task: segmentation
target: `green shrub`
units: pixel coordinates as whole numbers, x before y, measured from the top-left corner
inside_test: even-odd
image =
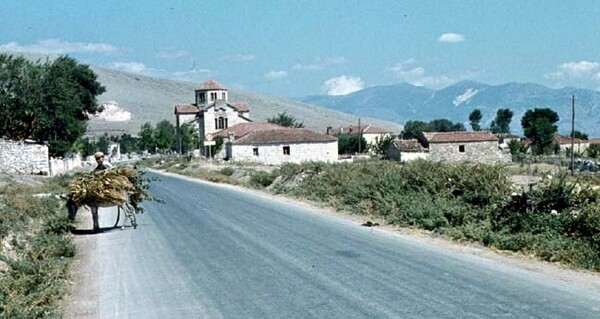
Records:
[[[235,172],[235,170],[233,168],[229,167],[223,167],[219,172],[224,175],[227,176],[232,176]]]
[[[268,173],[270,172],[260,171],[254,171],[250,176],[250,184],[255,187],[259,187],[264,188],[270,186],[277,177],[278,173],[274,171],[275,172]]]

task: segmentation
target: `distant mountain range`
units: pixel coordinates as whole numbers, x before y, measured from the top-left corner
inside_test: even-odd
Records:
[[[569,134],[571,129],[571,95],[576,94],[576,129],[584,132],[593,137],[600,137],[600,92],[591,90],[572,88],[552,89],[541,85],[528,83],[509,83],[501,85],[491,85],[470,81],[463,81],[438,91],[406,84],[370,87],[344,96],[310,96],[298,99],[303,102],[357,115],[374,117],[404,123],[410,120],[420,120],[427,121],[440,118],[446,118],[456,122],[463,122],[469,130],[468,116],[475,109],[480,109],[483,115],[482,126],[489,127],[499,108],[510,108],[514,114],[511,124],[511,132],[522,135],[521,118],[528,109],[539,108],[551,108],[560,115],[559,134]]]

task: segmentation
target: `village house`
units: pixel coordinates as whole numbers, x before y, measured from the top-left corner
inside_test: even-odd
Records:
[[[400,162],[405,162],[412,161],[418,159],[427,159],[429,154],[427,149],[422,146],[416,139],[394,139],[386,151],[386,158]]]
[[[393,136],[395,134],[390,130],[374,126],[367,124],[359,126],[353,126],[327,127],[326,134],[339,138],[341,137],[360,134],[365,140],[368,145],[374,145],[378,142],[389,136]]]
[[[464,161],[478,163],[506,163],[511,161],[510,154],[500,150],[498,140],[496,136],[490,132],[423,132],[429,147],[429,159],[435,161],[457,162]]]
[[[179,104],[175,106],[174,111],[176,118],[176,126],[180,152],[181,152],[180,129],[181,125],[185,123],[198,123],[198,133],[202,144],[207,140],[212,140],[212,135],[231,126],[241,123],[248,123],[253,121],[250,118],[250,109],[247,103],[239,102],[229,102],[228,95],[228,89],[216,81],[212,80],[208,80],[195,90],[195,104]]]
[[[559,153],[563,154],[567,154],[567,150],[571,149],[571,136],[562,136],[556,133],[555,132],[554,137],[553,144],[557,146]],[[576,154],[582,154],[586,151],[589,146],[589,141],[577,138],[573,138],[573,146]]]
[[[308,161],[320,161],[335,162],[338,158],[338,147],[336,138],[304,129],[283,127],[272,123],[258,123],[243,123],[232,126],[216,134],[217,137],[225,138],[224,146],[226,159],[237,162],[250,162],[271,165],[277,165],[285,163],[298,163]]]

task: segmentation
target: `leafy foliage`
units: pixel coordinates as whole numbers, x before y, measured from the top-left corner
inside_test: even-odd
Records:
[[[153,125],[149,122],[142,124],[141,129],[139,135],[140,136],[139,145],[139,146],[141,150],[150,151],[154,151],[156,146],[155,139],[155,131]]]
[[[554,134],[557,130],[557,126],[555,125],[559,120],[558,114],[549,108],[538,109],[536,109],[527,111],[521,121],[525,136],[530,139],[532,143],[531,146],[534,154],[545,154],[552,151],[552,145],[554,138]]]
[[[198,148],[199,144],[199,137],[198,132],[196,126],[188,123],[186,123],[180,126],[180,136],[181,140],[182,150],[184,154]]]
[[[277,116],[272,117],[267,120],[270,123],[272,123],[287,127],[298,128],[303,128],[304,126],[302,122],[298,122],[294,116],[290,115],[285,112],[281,113],[278,113]]]
[[[105,88],[97,81],[97,77],[88,66],[77,63],[74,59],[67,57],[60,57],[53,61],[48,61],[42,64],[30,62],[21,57],[15,57],[5,54],[0,54],[0,131],[0,135],[16,140],[33,139],[39,142],[48,142],[51,156],[59,156],[71,150],[73,145],[85,132],[89,116],[102,111],[101,106],[96,102],[96,97],[104,92]]]
[[[499,109],[494,120],[492,121],[490,129],[493,133],[510,133],[510,122],[512,121],[513,113],[510,109],[506,108],[507,109]]]
[[[0,276],[0,318],[61,318],[58,308],[59,301],[68,290],[68,274],[69,266],[75,253],[75,247],[68,233],[72,227],[62,204],[56,199],[52,197],[42,199],[33,197],[25,194],[35,191],[45,191],[45,185],[43,190],[34,190],[28,187],[21,188],[18,192],[9,192],[0,197],[0,236],[4,242],[10,243],[10,247],[4,246],[0,250],[0,263],[4,263],[7,268]],[[63,182],[52,179],[53,187]],[[9,249],[13,253],[6,253]]]
[[[479,109],[475,109],[470,113],[469,118],[470,123],[473,130],[474,131],[480,131],[481,129],[480,122],[482,118],[482,114],[480,110]]]
[[[442,132],[465,131],[466,129],[462,123],[454,123],[449,120],[445,119],[438,119],[428,122],[428,123],[420,121],[410,121],[406,122],[402,135],[402,139],[417,139],[421,145],[428,148],[428,144],[422,132]]]
[[[379,156],[384,156],[386,153],[389,147],[392,143],[395,137],[396,136],[390,135],[385,135],[382,137],[376,137],[375,139],[375,143],[370,144],[369,146],[369,150],[370,150],[375,154]]]
[[[163,152],[176,149],[176,143],[175,128],[173,124],[167,120],[163,120],[157,123],[156,128],[154,132],[154,141],[158,150]]]
[[[368,146],[366,141],[363,137],[358,134],[352,134],[348,135],[344,135],[338,136],[338,154],[354,154],[359,153],[359,148],[361,152],[366,151]]]

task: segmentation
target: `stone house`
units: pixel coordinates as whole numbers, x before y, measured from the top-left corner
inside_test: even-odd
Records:
[[[228,89],[216,81],[212,80],[208,80],[195,90],[195,104],[179,104],[175,106],[174,111],[176,118],[177,137],[180,137],[179,131],[182,124],[196,122],[198,125],[198,133],[202,144],[207,139],[211,140],[212,135],[239,123],[248,123],[253,121],[250,118],[250,109],[247,103],[239,102],[229,102],[228,95]],[[179,140],[180,149],[181,151],[181,144]]]
[[[388,136],[392,136],[395,134],[393,132],[387,129],[382,128],[367,124],[365,125],[357,126],[353,126],[327,127],[326,134],[340,138],[341,137],[352,135],[357,135],[360,133],[365,140],[368,145],[373,145],[384,138]]]
[[[386,151],[386,158],[400,162],[405,162],[412,161],[418,159],[427,159],[429,154],[427,149],[422,146],[416,139],[410,139],[406,140],[402,139],[394,139]]]
[[[272,123],[241,123],[220,132],[215,136],[227,137],[224,145],[226,158],[232,161],[259,163],[269,165],[277,165],[285,163],[298,163],[308,161],[318,161],[335,162],[338,158],[338,147],[336,138],[304,129],[283,127]]]
[[[429,145],[429,159],[435,161],[457,162],[461,161],[465,161],[477,163],[507,163],[511,161],[511,157],[509,153],[503,152],[499,147],[498,138],[490,132],[423,132],[424,135]]]

